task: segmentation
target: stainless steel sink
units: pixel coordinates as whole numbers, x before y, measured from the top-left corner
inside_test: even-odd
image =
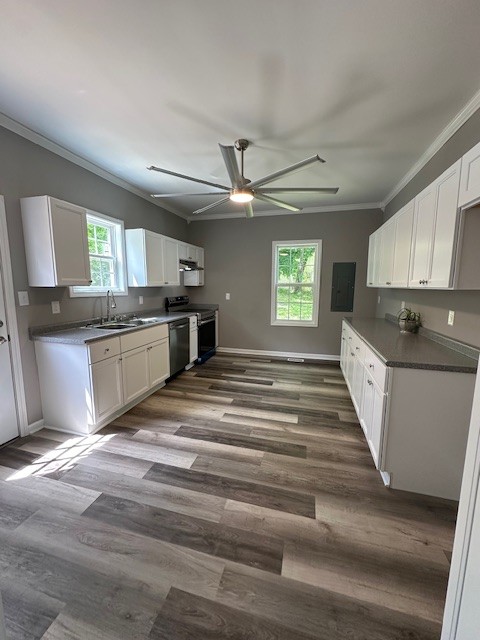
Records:
[[[108,330],[116,330],[136,327],[138,325],[131,323],[103,323],[105,324],[92,325],[92,328]]]

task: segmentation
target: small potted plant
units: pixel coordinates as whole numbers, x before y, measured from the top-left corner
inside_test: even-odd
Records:
[[[408,308],[403,307],[397,315],[401,334],[402,333],[415,333],[420,325],[420,320],[421,318],[420,313],[417,313]]]

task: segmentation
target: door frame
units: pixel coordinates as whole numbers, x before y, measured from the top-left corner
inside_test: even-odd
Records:
[[[3,273],[3,290],[5,305],[6,317],[10,339],[10,349],[15,401],[17,412],[19,435],[24,436],[29,434],[27,412],[20,344],[16,311],[10,250],[7,229],[6,210],[5,208],[4,197],[0,194],[0,257],[1,273]]]

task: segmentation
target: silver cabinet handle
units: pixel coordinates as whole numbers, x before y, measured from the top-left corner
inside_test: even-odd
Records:
[[[367,380],[368,384],[371,385],[373,384],[371,380]]]
[[[359,350],[359,347],[357,345],[356,350]]]
[[[110,348],[105,348],[104,353],[108,353],[110,350]]]
[[[373,364],[369,364],[369,368],[374,369],[374,365]]]
[[[386,285],[391,285],[391,282],[386,282]]]
[[[2,336],[0,336],[0,345],[5,343],[8,341]]]

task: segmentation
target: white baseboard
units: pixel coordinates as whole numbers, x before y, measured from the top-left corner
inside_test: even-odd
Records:
[[[30,435],[44,428],[44,420],[43,418],[33,423],[29,424],[28,425],[27,430],[27,434],[25,435]]]
[[[273,357],[286,360],[291,359],[295,360],[316,361],[329,361],[340,362],[340,356],[338,355],[303,353],[277,351],[259,350],[246,349],[223,347],[217,347],[216,351],[220,353],[243,355],[248,355],[264,357]]]

